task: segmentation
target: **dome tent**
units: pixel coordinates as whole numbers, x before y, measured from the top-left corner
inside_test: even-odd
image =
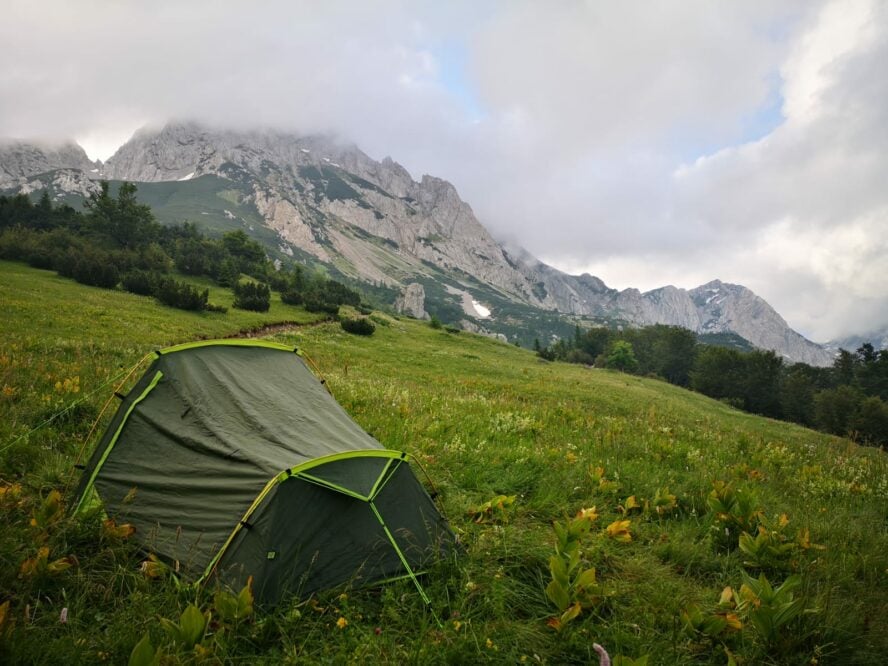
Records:
[[[200,583],[215,578],[237,589],[252,575],[254,594],[260,603],[273,604],[288,594],[306,595],[347,582],[362,585],[398,577],[411,577],[427,601],[415,574],[423,565],[453,548],[453,533],[411,470],[407,453],[385,449],[350,418],[303,361],[295,348],[265,341],[223,340],[191,343],[163,349],[123,401],[86,466],[77,493],[76,512],[100,502],[108,516],[136,527],[134,539],[174,567],[184,581]]]

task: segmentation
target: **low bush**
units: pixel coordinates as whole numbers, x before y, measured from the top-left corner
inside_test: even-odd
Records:
[[[339,304],[324,301],[315,296],[309,296],[305,298],[304,306],[307,311],[317,313],[325,313],[335,317],[339,312]]]
[[[296,306],[302,305],[304,301],[302,293],[298,291],[292,290],[289,290],[281,292],[281,299],[283,303]]]
[[[134,270],[124,274],[121,280],[121,284],[126,291],[136,294],[149,296],[154,295],[157,290],[158,283],[160,280],[160,276],[149,271],[141,270]]]
[[[233,307],[240,309],[261,312],[268,312],[270,305],[270,290],[267,284],[251,282],[233,284],[234,300]]]
[[[80,256],[74,265],[72,277],[81,284],[106,288],[114,288],[120,280],[120,275],[117,267],[106,253],[90,252]]]
[[[349,318],[343,318],[340,323],[342,329],[349,333],[366,336],[372,335],[375,331],[375,327],[372,322],[365,318],[357,318],[353,319]]]
[[[184,282],[179,282],[171,278],[164,278],[159,281],[156,296],[159,301],[167,306],[185,310],[201,311],[207,308],[209,290],[198,291],[194,286]]]

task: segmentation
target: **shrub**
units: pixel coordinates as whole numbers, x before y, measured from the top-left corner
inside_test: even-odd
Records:
[[[350,305],[356,307],[360,304],[360,295],[342,284],[333,280],[327,280],[323,285],[320,295],[325,301],[339,305]]]
[[[461,331],[461,329],[456,327],[450,326],[445,326],[444,329],[447,333],[454,334],[459,334]]]
[[[91,252],[80,256],[74,265],[72,276],[76,281],[82,284],[106,288],[114,288],[120,280],[118,268],[112,261],[110,256],[104,253],[95,253]]]
[[[150,296],[155,294],[159,280],[159,276],[153,272],[142,270],[133,270],[123,275],[121,282],[124,289],[129,292],[136,294]]]
[[[270,290],[267,284],[251,282],[235,283],[233,289],[235,299],[233,305],[234,308],[259,312],[265,312],[269,310],[270,304]]]
[[[183,282],[179,282],[172,278],[166,277],[159,281],[156,296],[159,301],[168,306],[191,311],[201,311],[206,309],[208,300],[208,288],[201,292],[191,285]]]
[[[432,315],[429,324],[431,328],[436,329],[441,329],[443,326],[440,320],[436,316]]]
[[[360,335],[369,336],[373,334],[375,330],[375,326],[368,319],[362,318],[350,319],[352,318],[345,318],[340,321],[342,329],[349,333]]]
[[[228,308],[224,306],[211,303],[206,304],[206,310],[209,312],[213,312],[225,314],[228,310]]]
[[[317,313],[326,313],[332,316],[337,316],[339,311],[339,305],[337,304],[321,300],[317,296],[312,295],[305,297],[304,306],[307,311]]]
[[[281,299],[283,303],[296,306],[302,305],[304,301],[302,293],[294,290],[289,290],[281,292]]]

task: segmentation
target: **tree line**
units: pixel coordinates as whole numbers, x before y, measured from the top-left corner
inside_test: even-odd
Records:
[[[64,204],[54,205],[45,189],[36,204],[25,194],[0,197],[0,259],[23,261],[37,268],[50,269],[84,284],[107,288],[120,287],[134,293],[153,296],[166,305],[188,310],[226,310],[208,302],[208,289],[200,290],[186,281],[177,279],[177,274],[209,278],[218,285],[231,288],[235,296],[234,307],[258,311],[269,310],[271,291],[280,292],[282,301],[335,316],[342,304],[360,307],[361,295],[342,284],[296,265],[281,267],[269,260],[262,246],[248,237],[242,230],[231,231],[216,239],[204,235],[195,224],[163,225],[156,220],[150,207],[138,202],[136,185],[126,182],[121,184],[114,197],[108,182],[102,181],[98,190],[85,199],[83,212]]]
[[[540,358],[613,368],[638,375],[654,376],[712,397],[749,412],[793,422],[876,446],[888,446],[888,350],[877,350],[868,342],[853,352],[840,349],[831,367],[820,368],[801,363],[788,363],[771,351],[745,351],[700,343],[693,332],[676,326],[657,325],[637,329],[617,330],[605,328],[575,329],[574,337],[560,340],[544,348],[536,340],[534,347]]]

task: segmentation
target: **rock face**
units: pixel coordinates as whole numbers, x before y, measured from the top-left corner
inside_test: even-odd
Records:
[[[423,285],[444,278],[468,292],[482,284],[489,298],[549,312],[607,318],[631,325],[666,324],[682,326],[696,332],[735,332],[759,348],[772,349],[789,359],[819,365],[830,364],[833,355],[793,331],[769,305],[746,288],[715,281],[689,291],[670,286],[643,293],[635,289],[614,290],[592,275],[571,276],[545,265],[521,248],[503,247],[494,240],[449,182],[426,174],[418,181],[390,157],[376,162],[353,145],[322,136],[299,136],[280,132],[215,130],[191,123],[172,123],[159,130],[140,130],[102,166],[91,163],[76,144],[49,149],[19,143],[0,145],[0,190],[29,191],[52,184],[54,188],[83,195],[93,186],[92,177],[139,182],[187,181],[210,175],[234,183],[241,198],[278,237],[285,255],[297,250],[350,277],[405,290],[398,302],[405,312],[425,317]]]
[[[888,350],[888,328],[874,331],[867,334],[832,340],[824,345],[828,349],[836,352],[840,349],[844,349],[848,351],[855,351],[860,348],[863,344],[868,343],[872,345],[875,350]]]
[[[0,141],[0,186],[7,187],[11,183],[19,182],[29,177],[60,169],[71,169],[89,172],[94,169],[98,172],[100,165],[91,162],[81,147],[73,142],[58,144],[38,144],[19,141]]]
[[[418,319],[425,320],[430,318],[428,314],[425,310],[425,294],[423,286],[418,283],[411,283],[405,287],[402,293],[395,301],[394,306],[396,311]]]
[[[100,174],[101,164],[91,162],[83,149],[75,143],[47,144],[28,143],[20,141],[0,141],[0,190],[14,190],[27,193],[42,189],[50,184],[54,191],[86,196],[98,186],[92,181]]]

